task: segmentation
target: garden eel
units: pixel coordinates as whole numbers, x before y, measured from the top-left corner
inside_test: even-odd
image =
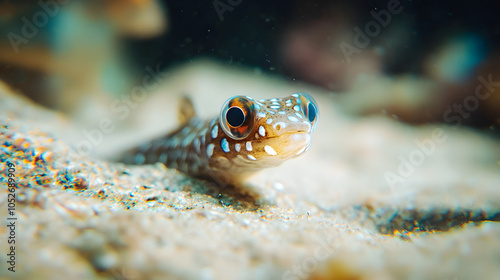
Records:
[[[295,93],[288,97],[258,100],[245,96],[236,96],[227,100],[222,107],[219,116],[207,121],[202,120],[196,117],[190,101],[186,99],[181,109],[181,117],[185,123],[178,129],[165,136],[146,143],[124,154],[122,162],[133,164],[149,164],[159,162],[195,177],[205,178],[220,184],[238,184],[249,175],[266,168],[276,166],[307,151],[311,144],[311,134],[315,129],[319,115],[318,105],[310,95],[303,93]]]

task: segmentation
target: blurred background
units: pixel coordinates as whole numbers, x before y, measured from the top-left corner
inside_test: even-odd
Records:
[[[244,67],[260,73],[294,82],[304,82],[324,89],[325,94],[335,95],[340,106],[346,113],[357,116],[382,115],[415,125],[440,122],[455,126],[464,124],[495,136],[500,135],[500,23],[498,19],[499,4],[495,1],[348,1],[299,1],[225,0],[203,1],[119,0],[51,0],[15,1],[0,1],[0,78],[15,90],[42,105],[62,112],[80,122],[90,121],[99,107],[106,107],[115,98],[129,95],[135,85],[140,84],[146,71],[159,71],[209,58],[223,65]]]

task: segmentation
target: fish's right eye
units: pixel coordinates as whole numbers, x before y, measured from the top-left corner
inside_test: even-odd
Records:
[[[255,109],[254,102],[252,99],[245,96],[235,96],[235,97],[228,99],[222,107],[219,119],[222,128],[226,135],[235,140],[240,140],[245,138],[252,132],[254,128],[255,118]]]
[[[229,108],[226,113],[226,122],[232,127],[237,127],[241,126],[244,122],[246,117],[244,112],[240,107],[234,106],[230,108]]]

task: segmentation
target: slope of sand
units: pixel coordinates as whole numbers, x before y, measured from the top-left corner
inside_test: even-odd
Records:
[[[162,84],[123,119],[110,115],[115,128],[105,134],[88,155],[75,149],[86,139],[83,132],[98,128],[83,127],[61,115],[39,107],[2,85],[0,89],[0,159],[2,166],[1,189],[7,189],[6,161],[16,164],[16,272],[7,271],[7,242],[0,242],[2,267],[0,277],[17,279],[496,279],[500,273],[500,223],[500,149],[497,142],[465,128],[455,129],[440,125],[412,127],[384,117],[354,119],[340,114],[333,94],[299,84],[292,84],[248,70],[228,68],[209,62],[200,61],[165,73],[159,80]],[[266,170],[249,179],[243,186],[219,188],[209,183],[191,178],[160,164],[141,166],[126,166],[112,161],[119,151],[140,141],[165,133],[176,125],[175,99],[184,94],[190,95],[200,115],[208,117],[217,114],[225,98],[240,94],[261,98],[278,97],[304,91],[314,95],[320,106],[320,120],[309,152],[276,168]],[[402,162],[415,160],[420,148],[417,143],[427,143],[428,153],[416,164],[402,167]],[[1,219],[6,222],[7,196],[5,191],[0,198]],[[389,183],[386,177],[389,173],[400,176],[397,183]],[[2,240],[9,235],[5,226],[0,229]]]

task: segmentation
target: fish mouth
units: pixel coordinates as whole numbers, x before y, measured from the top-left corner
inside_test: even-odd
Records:
[[[303,131],[298,132],[293,132],[285,133],[281,135],[270,138],[265,141],[265,144],[271,146],[276,152],[278,154],[272,157],[284,160],[298,156],[309,149],[311,142],[311,137],[310,133]]]
[[[311,144],[311,137],[310,133],[303,131],[305,132],[291,132],[272,137],[259,141],[253,141],[252,143],[253,149],[247,153],[245,150],[244,155],[239,155],[240,164],[243,164],[247,169],[258,170],[265,168],[277,166],[288,160],[299,156],[308,150]],[[246,154],[250,155],[252,157],[247,158]]]
[[[310,133],[306,132],[296,132],[292,133],[287,133],[280,136],[286,144],[283,150],[284,154],[288,154],[289,156],[294,157],[298,156],[307,150],[308,150],[311,144],[311,137]]]

